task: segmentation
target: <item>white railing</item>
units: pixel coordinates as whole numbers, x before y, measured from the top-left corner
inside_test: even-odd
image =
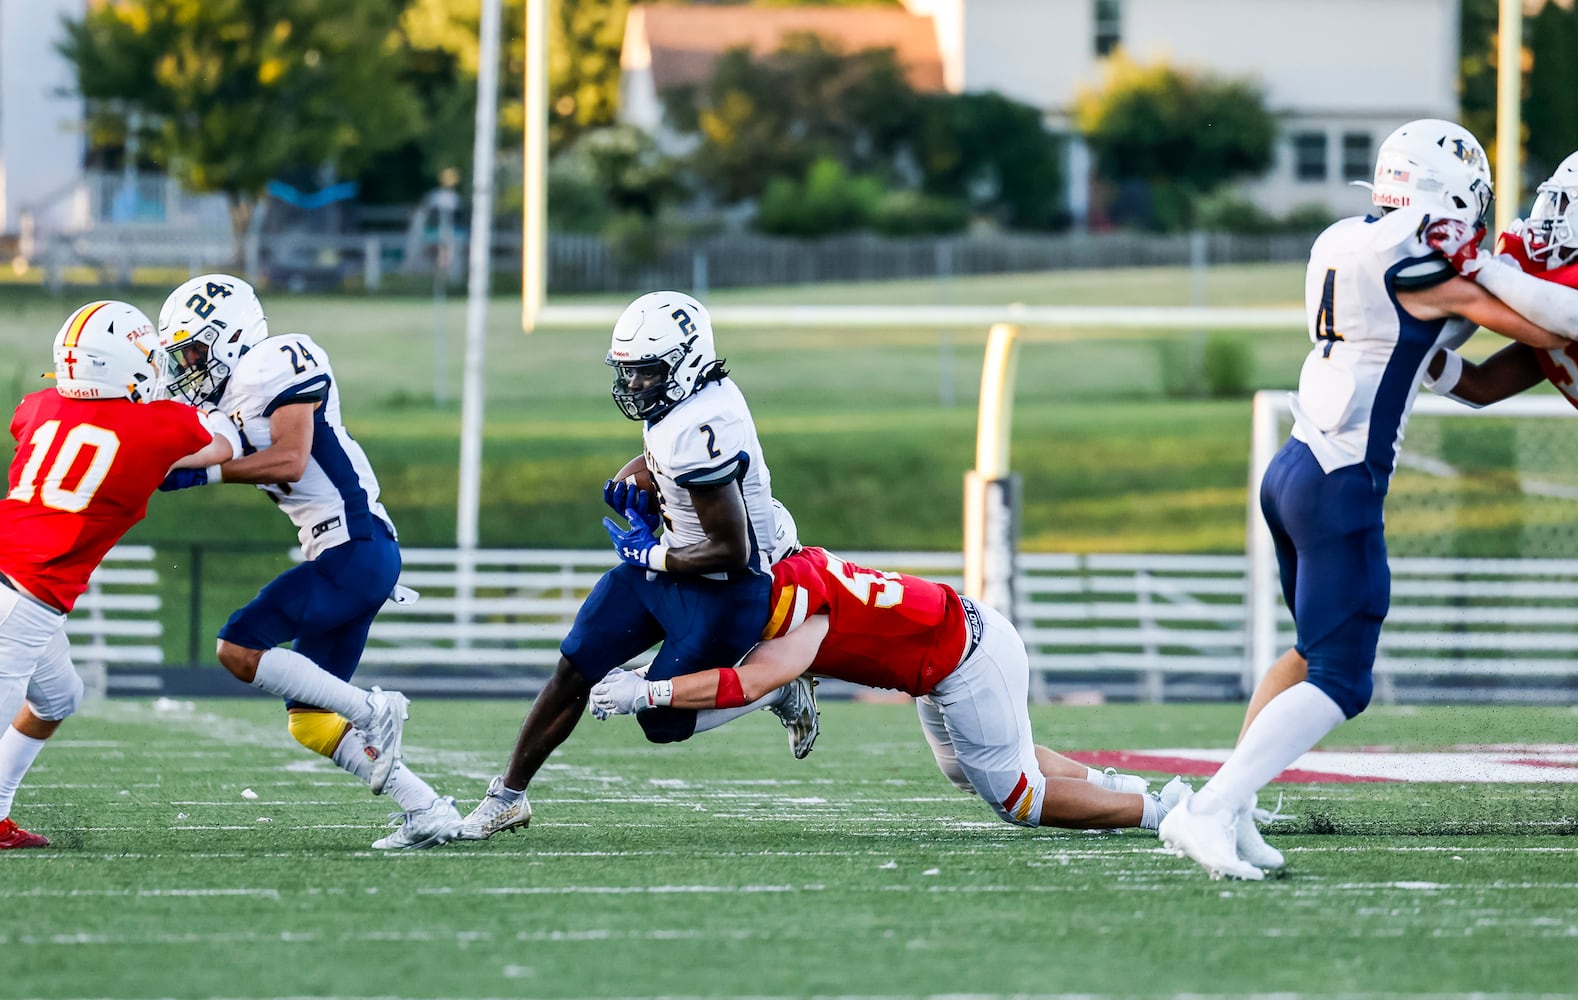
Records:
[[[1162,699],[1169,680],[1195,679],[1221,689],[1247,691],[1253,677],[1247,656],[1246,559],[1241,556],[1021,554],[1015,618],[1028,650],[1039,693],[1060,687],[1132,681],[1137,698]],[[1578,560],[1402,559],[1393,559],[1393,610],[1383,637],[1377,673],[1382,698],[1399,679],[1494,677],[1502,681],[1567,679],[1578,675]],[[385,668],[449,667],[494,674],[547,671],[557,660],[557,649],[585,595],[614,560],[612,553],[572,550],[482,550],[475,555],[473,597],[465,599],[455,550],[406,549],[403,582],[424,593],[412,606],[389,605],[373,625],[364,664]],[[959,553],[847,552],[850,561],[880,569],[912,572],[958,587],[964,563]],[[1293,644],[1291,624],[1284,611],[1275,632],[1278,648]]]
[[[88,589],[81,597],[65,623],[74,662],[79,668],[119,664],[161,664],[163,657],[160,642],[162,631],[159,615],[161,602],[154,547],[146,545],[120,545],[112,549],[90,578]]]

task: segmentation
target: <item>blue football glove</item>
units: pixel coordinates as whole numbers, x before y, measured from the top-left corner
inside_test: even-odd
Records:
[[[185,468],[171,470],[160,484],[157,490],[166,492],[207,485],[209,484],[209,470],[205,468]]]
[[[661,516],[655,497],[651,494],[632,483],[625,481],[608,480],[603,489],[603,501],[616,513],[628,517],[631,510],[637,511],[641,521],[646,523],[654,534],[661,526]]]
[[[667,546],[659,541],[654,532],[654,526],[644,519],[640,511],[634,508],[627,508],[625,515],[632,525],[629,529],[625,529],[612,519],[605,517],[602,522],[621,561],[646,569],[661,571],[666,569]]]

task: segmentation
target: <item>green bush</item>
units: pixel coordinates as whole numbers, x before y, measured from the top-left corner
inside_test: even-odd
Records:
[[[885,194],[877,205],[871,220],[871,227],[884,235],[897,236],[947,234],[962,232],[968,227],[971,212],[962,200],[927,195],[908,191],[893,191]]]
[[[1251,235],[1262,235],[1276,232],[1280,227],[1277,219],[1243,196],[1231,191],[1223,191],[1199,199],[1196,208],[1196,224],[1202,230]]]
[[[1323,204],[1315,203],[1306,203],[1293,208],[1282,220],[1280,229],[1289,233],[1307,233],[1321,231],[1328,227],[1336,218],[1329,208]]]
[[[1252,358],[1248,345],[1242,337],[1214,333],[1205,342],[1201,367],[1206,393],[1211,398],[1235,398],[1244,396],[1250,391]]]
[[[772,180],[760,200],[754,224],[757,229],[770,234],[806,237],[824,236],[863,228],[871,221],[883,196],[882,183],[874,177],[852,175],[836,160],[824,158],[813,164],[802,182],[780,177]]]

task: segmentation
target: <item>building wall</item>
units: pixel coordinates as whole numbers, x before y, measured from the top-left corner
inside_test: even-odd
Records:
[[[1344,136],[1370,137],[1365,159],[1373,162],[1374,147],[1396,126],[1412,118],[1457,116],[1458,0],[1118,0],[1121,48],[1138,61],[1156,60],[1259,81],[1283,124],[1273,169],[1245,191],[1272,212],[1305,203],[1322,203],[1340,214],[1366,202],[1361,190],[1349,187],[1343,160]],[[1044,109],[1055,128],[1068,128],[1070,110],[1080,89],[1100,83],[1102,58],[1096,51],[1096,0],[906,0],[916,13],[933,13],[940,33],[959,23],[959,39],[939,39],[949,80],[960,79],[965,90],[995,90]],[[1324,179],[1313,178],[1311,139],[1304,139],[1305,176],[1299,176],[1296,136],[1326,135]],[[1071,176],[1070,204],[1076,207],[1085,197],[1077,177]],[[963,16],[951,21],[947,12],[956,8]]]
[[[45,207],[51,222],[59,226],[80,226],[84,203],[80,196],[63,195],[81,178],[85,140],[81,130],[82,108],[80,99],[59,96],[59,90],[72,88],[75,82],[69,65],[55,50],[61,16],[81,17],[87,0],[3,0],[0,4],[0,232],[16,232],[21,211],[62,193]]]

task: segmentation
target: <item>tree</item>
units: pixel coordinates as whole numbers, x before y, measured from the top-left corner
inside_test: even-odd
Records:
[[[1537,16],[1528,23],[1524,37],[1531,64],[1525,82],[1523,105],[1524,136],[1530,176],[1537,182],[1548,176],[1561,161],[1578,148],[1578,10],[1548,2]]]
[[[1171,67],[1163,63],[1139,64],[1119,55],[1110,60],[1101,89],[1082,91],[1075,100],[1075,122],[1096,155],[1099,171],[1109,180],[1120,184],[1142,181],[1149,185],[1156,211],[1151,220],[1169,226],[1190,223],[1194,200],[1232,180],[1261,174],[1271,165],[1277,125],[1258,86],[1246,81],[1220,78]]]
[[[92,5],[81,20],[66,19],[59,50],[72,65],[94,129],[124,137],[135,121],[143,149],[194,191],[223,193],[228,199],[238,249],[266,183],[290,168],[327,166],[350,172],[379,150],[400,142],[421,125],[412,92],[398,80],[397,7],[386,0],[200,0],[121,0],[117,3]]]
[[[692,167],[705,186],[726,203],[759,197],[775,177],[804,178],[818,160],[831,158],[857,173],[889,173],[897,151],[913,132],[917,100],[892,49],[876,49],[847,54],[815,34],[788,35],[777,52],[759,59],[742,47],[723,54],[711,79],[697,86],[676,88],[663,95],[668,121],[679,132],[698,132],[702,142],[692,158]]]
[[[1063,211],[1063,187],[1058,142],[1046,129],[1038,109],[994,93],[928,95],[922,101],[920,122],[914,138],[914,154],[923,176],[923,188],[928,194],[967,201],[979,210],[997,211],[1007,226],[1028,229],[1047,229],[1059,224]]]

